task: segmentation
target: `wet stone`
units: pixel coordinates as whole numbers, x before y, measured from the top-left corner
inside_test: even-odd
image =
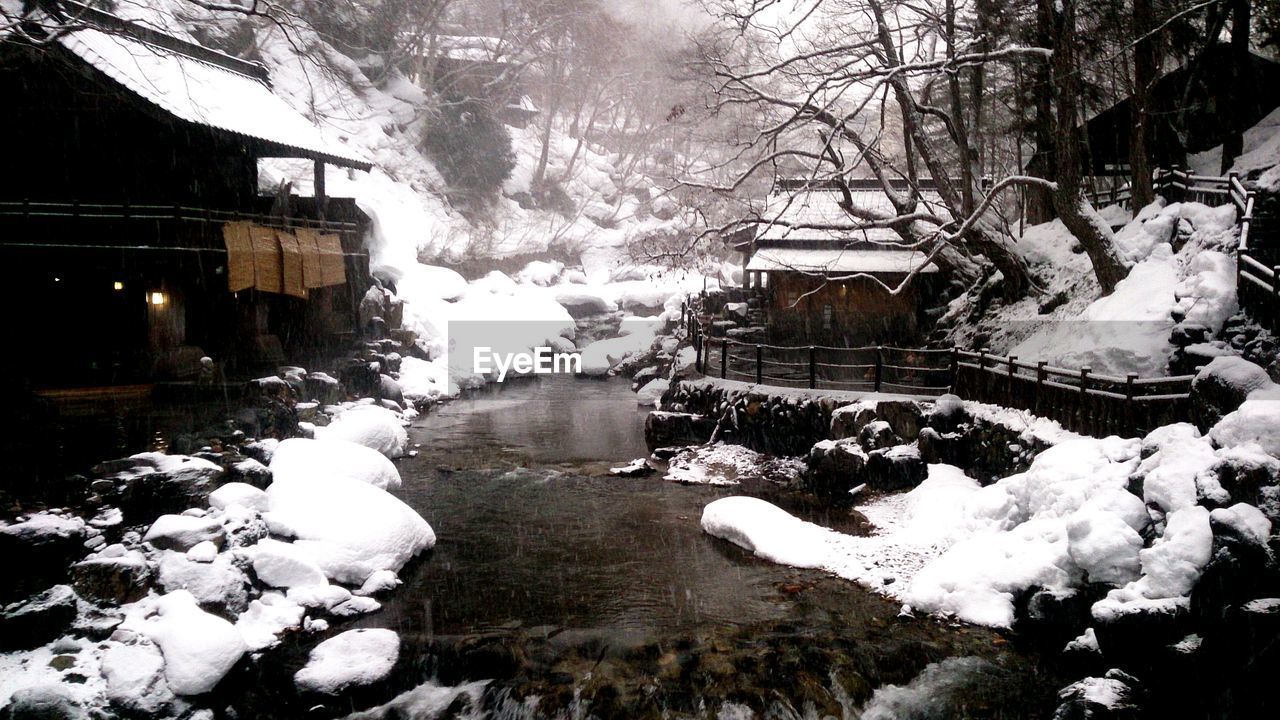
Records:
[[[39,646],[63,634],[76,619],[76,597],[72,588],[66,585],[56,585],[32,597],[5,607],[0,612],[0,649],[25,649]]]

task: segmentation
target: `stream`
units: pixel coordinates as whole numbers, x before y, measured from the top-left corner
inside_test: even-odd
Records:
[[[402,569],[403,586],[382,600],[384,609],[348,624],[335,623],[328,634],[355,627],[389,627],[401,636],[401,660],[387,685],[321,705],[304,704],[309,716],[338,716],[409,691],[390,706],[359,717],[919,717],[1041,717],[1052,712],[1055,681],[1034,656],[989,630],[923,618],[899,617],[899,605],[842,580],[765,562],[700,530],[701,509],[714,498],[743,493],[744,488],[677,485],[654,475],[638,478],[611,477],[607,469],[646,455],[643,432],[645,414],[625,382],[547,376],[487,387],[415,419],[409,433],[420,452],[398,463],[405,484],[397,494],[428,520],[440,538],[434,550]],[[284,643],[249,676],[232,683],[233,705],[250,712],[268,705],[281,713],[301,699],[271,690],[302,666],[315,639]],[[813,511],[806,519],[838,527],[848,520]]]

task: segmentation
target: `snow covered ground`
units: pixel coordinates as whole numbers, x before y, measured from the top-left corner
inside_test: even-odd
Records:
[[[1028,228],[1018,242],[1037,277],[1047,285],[1045,297],[1028,297],[983,316],[977,324],[956,328],[954,340],[971,346],[980,332],[993,351],[1071,368],[1089,366],[1096,372],[1122,376],[1132,371],[1142,376],[1163,376],[1175,348],[1169,336],[1178,321],[1205,326],[1212,334],[1238,309],[1235,287],[1235,209],[1231,205],[1213,208],[1196,203],[1165,203],[1160,200],[1141,211],[1115,234],[1119,251],[1133,269],[1112,294],[1101,298],[1089,259],[1059,220]],[[1045,313],[1041,310],[1046,298],[1061,297],[1061,304]],[[967,301],[965,295],[952,302],[951,312],[959,312]],[[1127,216],[1123,209],[1116,207],[1107,210]]]

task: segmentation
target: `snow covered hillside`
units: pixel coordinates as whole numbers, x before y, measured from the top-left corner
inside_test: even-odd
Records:
[[[1103,209],[1105,218],[1124,223],[1116,234],[1117,248],[1133,269],[1111,295],[1101,298],[1088,256],[1059,220],[1027,228],[1018,242],[1037,277],[1046,285],[1044,297],[1032,296],[982,315],[975,323],[957,325],[952,337],[961,345],[986,346],[996,352],[1068,367],[1090,366],[1095,372],[1122,375],[1131,372],[1144,376],[1164,375],[1175,350],[1170,336],[1177,324],[1203,328],[1211,337],[1238,308],[1235,285],[1235,261],[1230,251],[1236,241],[1234,206],[1208,207],[1198,203],[1166,203],[1159,199],[1129,220],[1127,211],[1117,206]],[[954,317],[970,306],[971,296],[962,296],[953,301],[948,314]]]

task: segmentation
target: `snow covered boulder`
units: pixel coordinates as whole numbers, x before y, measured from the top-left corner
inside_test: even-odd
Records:
[[[107,502],[118,507],[134,522],[144,522],[161,514],[180,512],[188,508],[203,506],[208,496],[224,480],[225,470],[219,465],[203,458],[148,452],[101,464],[108,487],[100,493]]]
[[[72,588],[66,585],[56,585],[38,594],[5,607],[0,612],[0,650],[25,649],[39,646],[61,635],[75,620],[77,612],[76,596]]]
[[[1280,457],[1280,390],[1273,387],[1255,391],[1235,410],[1229,413],[1210,429],[1209,435],[1218,445],[1229,448],[1253,442],[1271,456]]]
[[[192,594],[183,590],[157,597],[148,608],[154,612],[143,616],[131,615],[122,627],[145,635],[160,648],[164,659],[166,680],[173,692],[179,695],[198,695],[211,691],[245,653],[247,647],[239,631],[230,622],[201,610]]]
[[[657,378],[648,382],[637,391],[637,402],[641,405],[651,406],[656,407],[660,406],[662,398],[669,388],[669,381],[664,378]]]
[[[400,639],[397,633],[388,629],[365,628],[347,631],[322,642],[311,651],[306,665],[294,675],[294,680],[299,689],[309,692],[334,695],[353,688],[368,686],[387,678],[399,658]]]
[[[1272,382],[1265,369],[1242,358],[1233,356],[1215,358],[1198,372],[1192,384],[1190,395],[1193,417],[1201,430],[1206,431],[1228,414],[1240,407],[1254,390],[1271,386]]]
[[[254,571],[260,582],[271,587],[291,589],[297,587],[328,586],[328,581],[324,573],[308,554],[295,548],[291,544],[269,539],[265,539],[243,552],[252,559]]]
[[[679,447],[704,443],[709,440],[715,427],[714,421],[700,414],[660,411],[651,411],[645,420],[645,434],[646,442],[650,450],[662,447]]]
[[[812,447],[806,461],[805,486],[812,492],[822,497],[844,500],[849,500],[849,490],[865,482],[865,472],[868,456],[857,441],[850,438],[838,440],[824,440],[817,443]]]
[[[223,527],[217,520],[210,518],[195,517],[187,515],[162,515],[149,528],[142,539],[160,550],[176,550],[184,552],[202,542],[209,541],[221,547],[226,537]]]
[[[0,715],[8,720],[83,720],[89,717],[79,703],[64,684],[51,683],[19,688],[13,692],[7,705],[0,709]]]
[[[135,550],[127,551],[120,545],[106,547],[97,554],[73,565],[71,570],[77,594],[85,598],[116,605],[137,600],[146,595],[152,574],[150,567],[142,553]]]
[[[271,465],[274,478],[289,481],[306,481],[311,479],[348,480],[366,483],[382,489],[393,489],[401,487],[401,477],[394,463],[376,449],[352,442],[332,439],[316,440],[294,438],[282,442],[273,454]]]
[[[162,555],[158,568],[159,585],[168,593],[184,590],[190,592],[202,609],[234,616],[244,611],[248,605],[248,579],[242,571],[233,564],[229,555],[223,555],[212,562],[197,562],[190,559],[183,553],[165,551]]]
[[[225,484],[210,494],[209,501],[211,507],[221,510],[231,505],[238,505],[255,511],[265,511],[268,506],[267,493],[251,484],[234,482]]]
[[[342,440],[355,443],[375,450],[390,458],[401,457],[406,453],[408,446],[407,432],[396,414],[386,408],[370,405],[360,405],[344,411],[328,426],[316,429],[317,440]]]
[[[605,313],[617,311],[617,304],[599,294],[591,292],[585,289],[565,289],[556,294],[555,299],[569,314],[573,319],[579,319]]]
[[[899,445],[894,447],[868,452],[865,474],[865,481],[871,489],[890,491],[913,488],[923,482],[927,475],[927,467],[920,455],[918,448],[913,445]]]
[[[1065,687],[1058,694],[1059,706],[1053,716],[1054,720],[1130,720],[1139,717],[1141,709],[1136,679],[1118,670],[1110,670],[1102,677],[1088,677]]]
[[[780,508],[758,498],[735,496],[713,501],[704,508],[701,523],[704,532],[732,543],[767,560],[800,568],[821,568],[829,557],[828,547],[836,533],[796,518]]]
[[[380,570],[398,571],[411,557],[435,544],[435,534],[425,520],[406,504],[375,485],[345,478],[313,477],[294,478],[287,475],[279,475],[268,491],[270,502],[269,523],[276,527],[287,527],[296,539],[292,547],[306,554],[333,580],[360,586],[374,572]]]
[[[1244,445],[1218,450],[1216,454],[1218,459],[1213,471],[1218,483],[1233,500],[1250,504],[1259,508],[1275,526],[1280,526],[1280,458],[1264,452],[1258,445]]]
[[[0,599],[7,600],[20,598],[30,593],[39,591],[65,578],[65,570],[68,565],[86,554],[84,543],[87,538],[88,528],[83,519],[76,517],[64,517],[48,513],[38,513],[21,522],[0,525],[0,557],[6,558],[6,582],[0,585]]]
[[[112,708],[129,717],[152,717],[164,715],[177,700],[164,677],[165,662],[161,652],[155,645],[140,639],[136,644],[110,643],[101,658],[101,671],[106,684],[106,697]]]

